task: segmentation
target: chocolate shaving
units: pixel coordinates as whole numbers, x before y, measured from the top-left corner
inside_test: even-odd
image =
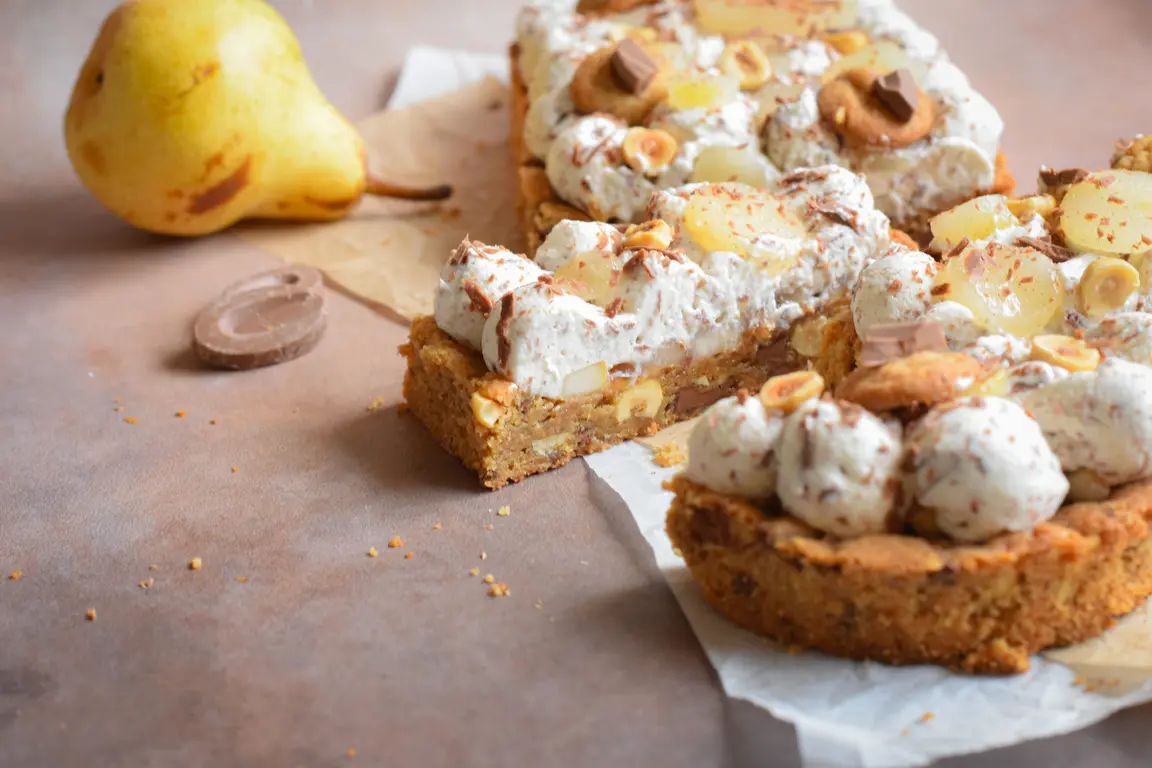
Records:
[[[813,213],[823,216],[832,221],[849,227],[858,232],[858,220],[855,212],[840,206],[824,202],[826,203],[816,203],[812,209]]]
[[[515,301],[513,293],[506,293],[501,300],[501,306],[499,319],[495,329],[497,340],[498,366],[502,369],[506,369],[511,350],[511,342],[508,335],[509,328],[515,311]]]
[[[803,169],[789,174],[781,178],[779,184],[786,186],[790,186],[806,182],[813,182],[826,180],[828,177],[828,173],[824,171],[807,169]]]
[[[605,315],[610,318],[614,318],[623,308],[624,301],[622,297],[616,297],[604,308]]]
[[[457,265],[465,263],[472,250],[480,244],[473,241],[466,235],[464,239],[453,252],[448,261],[449,265]]]
[[[626,39],[618,44],[610,59],[611,71],[617,83],[625,92],[635,95],[641,94],[652,82],[658,71],[657,65],[641,46],[631,39]]]
[[[651,265],[646,262],[644,251],[638,251],[625,262],[622,269],[623,272],[630,272],[639,269],[643,269],[651,279],[655,277],[655,271]]]
[[[622,362],[613,366],[609,369],[609,373],[614,375],[618,374],[623,375],[634,373],[636,369],[635,364],[630,362]]]
[[[872,94],[899,122],[904,123],[908,122],[916,112],[920,102],[921,94],[910,71],[904,67],[890,73],[877,77],[873,82],[871,90]]]
[[[1075,253],[1068,249],[1055,243],[1051,239],[1045,238],[1036,238],[1027,236],[1023,236],[1016,239],[1016,245],[1031,248],[1042,253],[1055,263],[1063,262],[1075,257]]]
[[[970,238],[964,237],[950,249],[942,255],[942,260],[946,260],[955,256],[961,253],[971,244]]]
[[[493,309],[494,305],[491,299],[484,293],[479,284],[475,280],[467,279],[462,282],[462,289],[470,301],[472,309],[487,317]]]
[[[1058,171],[1050,168],[1042,168],[1039,174],[1039,180],[1046,188],[1052,188],[1069,185],[1080,181],[1088,176],[1088,171],[1081,168],[1071,168]]]
[[[860,367],[877,367],[893,360],[909,356],[916,353],[928,351],[933,352],[944,351],[948,348],[943,328],[939,323],[932,321],[915,321],[873,325],[865,335],[860,360]]]

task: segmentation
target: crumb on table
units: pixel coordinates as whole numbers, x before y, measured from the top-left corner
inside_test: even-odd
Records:
[[[193,557],[189,562],[188,567],[190,570],[197,571],[201,569],[202,565],[202,559],[199,557]]]
[[[389,540],[388,544],[389,548],[398,548],[403,546],[403,540],[398,536],[394,536]]]
[[[177,410],[175,413],[175,417],[178,418],[183,418],[187,416],[187,412],[184,410]]]
[[[373,558],[378,557],[378,552],[376,548],[372,545],[367,552],[368,557]]]
[[[687,458],[680,445],[675,441],[671,441],[659,447],[653,454],[653,461],[659,466],[666,468],[676,466],[685,462]]]
[[[469,570],[469,575],[472,576],[477,576],[479,573],[479,568],[473,568]]]
[[[89,608],[86,613],[86,619],[91,622],[96,620],[97,616],[95,608]]]
[[[484,583],[491,584],[495,581],[493,574],[488,574],[484,576],[483,581]]]
[[[509,506],[506,505],[499,508],[497,512],[497,516],[504,517],[510,516],[511,511]]]
[[[414,557],[414,553],[410,551],[405,554],[405,559],[411,559]]]
[[[148,589],[154,585],[154,579],[150,577],[139,583],[139,587],[143,589]]]
[[[8,579],[12,581],[19,581],[23,576],[23,570],[17,570],[9,574]]]
[[[488,596],[493,598],[506,596],[510,595],[510,591],[505,583],[498,583],[491,586],[488,592]]]

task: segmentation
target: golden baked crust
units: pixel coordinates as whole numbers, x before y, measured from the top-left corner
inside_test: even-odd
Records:
[[[922,352],[893,360],[881,366],[857,369],[842,381],[836,392],[836,398],[856,403],[873,412],[913,407],[925,408],[955,397],[957,390],[957,383],[965,379],[976,380],[983,372],[983,365],[971,356],[961,353]]]
[[[832,344],[822,346],[813,361],[797,353],[787,337],[761,338],[749,332],[740,347],[729,352],[650,372],[638,381],[659,381],[661,396],[650,417],[620,404],[629,392],[626,381],[596,394],[564,400],[554,400],[516,392],[507,381],[488,371],[481,355],[455,341],[437,326],[433,317],[416,318],[411,328],[409,342],[399,349],[408,359],[403,393],[409,408],[446,450],[479,474],[482,484],[494,489],[563,464],[578,456],[598,452],[630,438],[653,433],[663,427],[693,417],[715,401],[743,389],[755,393],[769,377],[800,369],[811,362],[827,379],[851,367],[852,359],[835,359],[853,353],[854,345]],[[491,399],[503,414],[493,428],[482,425],[473,411],[474,394]]]
[[[1077,643],[1101,634],[1152,594],[1152,537],[1148,534],[1152,508],[1152,480],[1119,488],[1108,501],[1068,505],[1031,533],[1004,534],[979,547],[903,535],[876,535],[840,541],[774,509],[761,509],[745,500],[718,494],[681,476],[668,485],[676,494],[667,518],[667,531],[712,607],[739,625],[780,642],[851,658],[876,660],[896,665],[931,663],[970,673],[1002,674],[1026,672],[1030,655],[1044,649]]]

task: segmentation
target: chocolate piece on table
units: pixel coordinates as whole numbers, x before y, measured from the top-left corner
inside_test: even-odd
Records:
[[[201,360],[215,368],[245,370],[281,363],[300,357],[313,349],[322,337],[326,327],[326,311],[322,277],[318,271],[309,267],[290,266],[254,275],[230,286],[197,317],[193,329],[194,347]]]
[[[919,352],[929,352],[946,351],[948,347],[942,325],[933,321],[915,321],[873,325],[864,336],[860,360],[860,367],[876,367],[895,359],[906,357]]]
[[[618,44],[610,60],[610,65],[614,77],[623,90],[632,94],[640,94],[650,85],[658,70],[657,65],[641,46],[631,39],[626,39]]]
[[[901,68],[885,75],[879,76],[872,83],[872,93],[883,106],[900,122],[906,122],[910,120],[918,108],[921,95],[918,87],[909,69]]]

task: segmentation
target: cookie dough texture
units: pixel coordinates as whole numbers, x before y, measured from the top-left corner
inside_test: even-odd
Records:
[[[1115,623],[1113,618],[1134,610],[1152,590],[1152,538],[1148,535],[1152,508],[1152,481],[1142,481],[1118,490],[1108,501],[1068,505],[1030,534],[1008,533],[981,545],[964,545],[899,535],[873,535],[844,540],[821,533],[797,519],[780,515],[779,508],[716,493],[682,476],[670,483],[675,496],[667,518],[667,530],[711,606],[740,626],[783,643],[856,659],[870,659],[896,665],[931,663],[970,673],[1007,674],[1027,671],[1031,653],[1096,637]]]

